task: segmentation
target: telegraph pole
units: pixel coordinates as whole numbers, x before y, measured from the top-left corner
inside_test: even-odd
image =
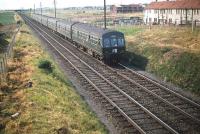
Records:
[[[192,33],[194,30],[194,10],[192,8]]]
[[[41,16],[42,16],[42,2],[40,2]]]
[[[34,5],[34,15],[35,13],[35,3]]]
[[[106,0],[104,0],[104,27],[106,30],[106,24],[107,26],[106,21]]]
[[[56,0],[54,0],[54,5],[55,17],[56,19]]]

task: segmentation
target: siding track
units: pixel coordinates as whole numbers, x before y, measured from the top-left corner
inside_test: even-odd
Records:
[[[199,104],[198,104],[187,99],[182,99],[185,97],[171,97],[163,91],[154,86],[150,80],[151,84],[146,82],[145,78],[140,79],[133,75],[133,71],[123,66],[121,69],[115,69],[111,68],[104,64],[100,62],[79,50],[75,49],[73,45],[68,41],[63,39],[49,30],[49,29],[24,16],[23,17],[24,19],[31,28],[38,33],[43,40],[53,49],[59,54],[63,57],[63,61],[70,65],[77,73],[77,77],[81,77],[81,80],[85,82],[93,88],[91,92],[95,92],[96,96],[102,97],[103,102],[109,103],[106,109],[116,109],[111,113],[115,116],[119,116],[121,120],[125,125],[127,129],[127,133],[193,133],[200,133],[199,112]],[[177,102],[184,104],[184,106],[180,106]],[[187,104],[182,103],[186,102]]]

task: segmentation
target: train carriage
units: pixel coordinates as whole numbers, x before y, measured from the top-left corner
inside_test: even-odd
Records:
[[[96,27],[92,27],[91,25],[83,23],[76,23],[78,24],[74,24],[74,26],[72,28],[72,40],[73,40],[78,43],[84,46],[85,49],[90,51],[91,52],[93,56],[97,56],[98,58],[102,58],[101,47],[102,49],[101,36],[99,36],[100,29]]]
[[[120,58],[120,57],[125,51],[125,43],[124,34],[120,32],[112,30],[104,29],[93,26],[89,24],[77,22],[73,22],[54,18],[50,17],[33,14],[32,17],[35,20],[41,23],[46,26],[50,29],[57,32],[58,33],[66,38],[70,39],[77,47],[82,49],[86,52],[90,54],[94,57],[100,59],[111,62],[119,62]]]
[[[46,26],[48,25],[48,17],[44,16],[42,16],[41,21],[42,24]]]
[[[48,19],[47,27],[55,31],[57,31],[57,25],[58,19],[50,17]]]
[[[125,45],[124,34],[120,32],[116,31],[99,28],[93,26],[88,24],[80,23],[76,23],[72,28],[72,39],[78,43],[82,45],[86,48],[92,51],[92,55],[98,58],[103,59],[107,61],[113,60],[117,62],[118,62],[119,59],[121,54],[125,52]]]
[[[57,32],[61,34],[65,37],[69,39],[71,39],[71,26],[76,22],[69,21],[61,20],[57,22]]]
[[[32,19],[33,19],[40,23],[41,23],[41,16],[36,14],[33,14],[31,15]]]
[[[116,31],[109,31],[105,32],[102,36],[103,40],[103,46],[102,50],[104,57],[105,60],[109,60],[111,59],[115,61],[113,62],[119,62],[120,59],[123,53],[125,53],[125,43],[124,34],[120,32]]]

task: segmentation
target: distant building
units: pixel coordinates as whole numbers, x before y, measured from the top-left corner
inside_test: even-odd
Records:
[[[173,24],[177,25],[188,24],[192,24],[193,21],[196,24],[200,24],[200,0],[172,0],[174,1],[167,0],[163,1],[159,1],[155,0],[157,1],[151,3],[145,8],[144,17],[144,22],[147,24]]]
[[[143,12],[144,8],[143,5],[137,4],[131,4],[129,5],[122,5],[118,6],[114,5],[111,6],[110,9],[112,13],[132,13],[139,12]]]

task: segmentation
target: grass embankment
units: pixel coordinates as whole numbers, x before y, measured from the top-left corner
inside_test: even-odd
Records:
[[[1,12],[0,15],[0,25],[6,25],[15,23],[15,18],[14,17],[15,13],[13,12]]]
[[[6,25],[15,23],[15,18],[14,17],[15,13],[13,12],[1,12],[0,15],[0,24],[2,25]]]
[[[187,90],[190,90],[197,93],[200,93],[200,30],[196,29],[192,34],[191,28],[185,27],[155,27],[151,29],[144,29],[138,32],[132,36],[131,34],[127,34],[126,39],[127,37],[127,47],[128,53],[127,51],[126,57],[131,57],[127,59],[129,63],[136,66],[140,68],[146,69],[147,71],[152,72],[165,79],[174,83]],[[125,33],[128,33],[125,29]],[[132,31],[130,28],[130,32]]]
[[[10,134],[11,133],[19,133],[40,134],[42,133],[47,134],[61,132],[77,134],[94,134],[107,133],[104,126],[102,125],[93,112],[91,112],[87,105],[82,99],[75,91],[69,80],[67,80],[54,62],[50,58],[42,49],[36,40],[32,37],[29,29],[24,25],[23,25],[20,32],[17,37],[17,40],[15,50],[14,62],[9,63],[8,83],[6,83],[1,85],[0,108],[0,133]],[[11,117],[12,114],[16,117]]]
[[[143,30],[141,27],[125,26],[121,26],[114,28],[116,30],[124,33],[126,37],[127,36],[133,36],[137,34],[139,32]]]
[[[3,51],[4,53],[4,51],[8,45],[13,34],[14,30],[16,27],[16,25],[11,25],[9,24],[14,24],[16,23],[15,18],[14,19],[15,13],[13,12],[1,12],[0,15],[0,55]]]

